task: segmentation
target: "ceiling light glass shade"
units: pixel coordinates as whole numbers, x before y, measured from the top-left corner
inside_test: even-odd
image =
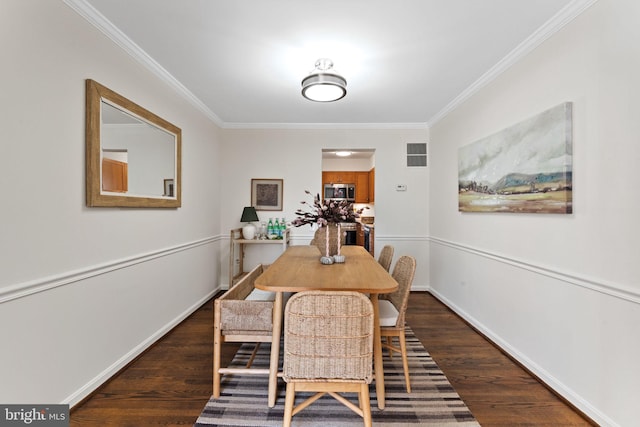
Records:
[[[334,70],[332,61],[328,59],[319,59],[315,64],[315,69],[306,77],[302,81],[302,95],[307,99],[318,102],[330,102],[338,100],[342,98],[346,95],[346,80]]]
[[[335,153],[337,156],[344,157],[350,156],[353,153],[350,151],[336,151]]]

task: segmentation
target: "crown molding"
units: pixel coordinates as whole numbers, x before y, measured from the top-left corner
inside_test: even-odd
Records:
[[[228,129],[299,129],[303,130],[326,129],[375,129],[379,130],[394,129],[401,129],[405,130],[409,129],[424,130],[428,129],[427,122],[423,123],[224,123],[221,128]]]
[[[190,91],[157,62],[91,5],[84,0],[63,0],[63,2],[84,18],[91,24],[99,30],[131,56],[158,77],[165,82],[211,120],[220,127],[224,127],[224,122]]]
[[[445,117],[482,88],[487,85],[553,35],[599,0],[574,0],[565,7],[449,103],[448,105],[424,123],[227,123],[222,120],[191,92],[165,69],[85,0],[62,0],[66,4],[98,29],[131,56],[188,100],[191,104],[221,128],[226,129],[428,129]]]
[[[438,122],[480,90],[522,59],[545,41],[564,27],[591,6],[599,0],[574,0],[566,6],[542,26],[521,43],[513,50],[461,93],[439,112],[427,121],[427,126],[432,127]]]
[[[179,93],[217,125],[224,129],[427,129],[427,123],[287,123],[228,123],[223,121],[190,91],[149,55],[85,0],[62,0],[66,4],[115,43],[136,60]]]

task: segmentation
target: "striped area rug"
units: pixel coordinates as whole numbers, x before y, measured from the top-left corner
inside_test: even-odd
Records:
[[[397,352],[391,360],[384,351],[386,403],[384,410],[378,410],[374,383],[370,385],[373,426],[378,427],[421,426],[462,427],[480,425],[411,330],[407,328],[407,343],[412,392],[406,393],[401,357]],[[282,425],[284,401],[284,383],[280,378],[278,399],[275,408],[267,408],[267,376],[237,376],[225,375],[222,381],[222,394],[218,400],[210,399],[193,427],[216,426],[239,427],[258,426],[262,427]],[[362,419],[330,396],[326,395],[293,417],[292,427],[324,426],[337,427],[363,426]],[[239,366],[245,365],[254,345],[242,345],[231,364]],[[253,367],[268,367],[270,346],[263,343]],[[353,401],[357,402],[356,394],[346,396]],[[305,393],[298,393],[296,402],[304,397]]]

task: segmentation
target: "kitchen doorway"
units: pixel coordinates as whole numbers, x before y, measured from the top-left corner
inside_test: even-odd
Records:
[[[348,201],[353,203],[354,209],[364,209],[356,230],[348,230],[354,235],[359,236],[354,243],[364,246],[364,240],[365,231],[373,236],[373,232],[375,220],[375,149],[345,149],[327,148],[322,150],[322,185],[320,194],[325,198],[331,198],[336,194],[342,194],[339,190],[343,188],[347,189]],[[369,246],[373,256],[373,241]]]

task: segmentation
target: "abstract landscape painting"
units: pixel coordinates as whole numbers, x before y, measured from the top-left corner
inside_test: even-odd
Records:
[[[458,172],[459,186],[458,191],[459,211],[466,212],[566,213],[572,213],[572,103],[566,102],[543,112],[497,133],[460,148],[458,160]]]

